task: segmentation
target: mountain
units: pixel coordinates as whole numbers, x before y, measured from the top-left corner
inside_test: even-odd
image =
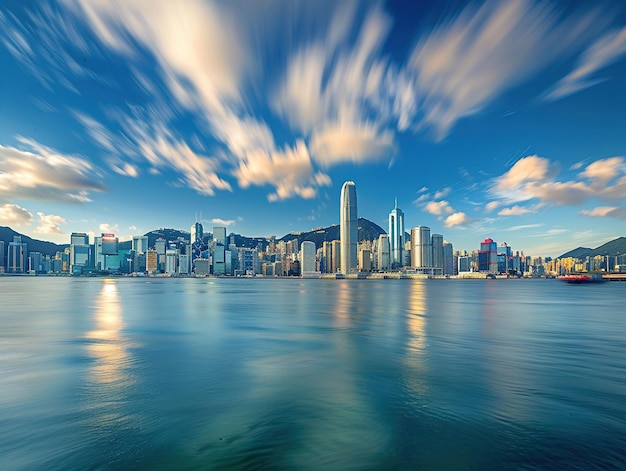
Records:
[[[13,241],[13,236],[21,236],[22,242],[27,244],[27,252],[40,252],[44,255],[54,256],[57,251],[64,251],[70,244],[63,244],[61,245],[50,242],[33,239],[31,237],[21,234],[6,226],[0,226],[0,241],[5,241],[5,250],[6,252],[9,242]]]
[[[626,237],[620,237],[595,248],[595,249],[580,247],[565,253],[557,258],[566,258],[571,257],[580,259],[584,259],[587,257],[593,257],[598,255],[605,256],[614,256],[626,254]]]
[[[324,241],[340,240],[340,226],[337,224],[324,228],[317,228],[307,232],[294,232],[284,235],[279,241],[297,240],[298,245],[305,241],[313,241],[318,249],[322,246]],[[386,233],[380,226],[364,218],[358,218],[358,241],[369,240],[373,240],[378,238],[380,234]]]

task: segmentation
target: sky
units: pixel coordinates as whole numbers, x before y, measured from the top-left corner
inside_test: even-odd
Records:
[[[70,232],[113,232],[123,239],[163,227],[187,230],[199,220],[209,232],[215,225],[246,236],[276,236],[339,223],[340,186],[349,179],[357,184],[358,214],[386,228],[395,197],[405,216],[405,229],[425,225],[461,250],[475,250],[486,237],[533,256],[556,256],[579,246],[595,247],[626,233],[626,2],[608,1],[341,1],[60,0],[56,1],[4,0],[0,6],[0,223],[37,239],[69,244]]]

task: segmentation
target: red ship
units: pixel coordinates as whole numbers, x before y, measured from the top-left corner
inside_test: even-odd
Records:
[[[560,276],[558,278],[559,280],[575,284],[590,283],[605,282],[601,273],[584,273],[582,274],[572,274]]]

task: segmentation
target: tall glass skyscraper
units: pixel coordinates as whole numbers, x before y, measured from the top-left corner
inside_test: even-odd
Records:
[[[398,268],[404,266],[404,248],[405,242],[404,219],[404,214],[398,207],[396,197],[394,208],[389,215],[389,228],[388,235],[389,233],[390,255],[392,268]]]
[[[341,273],[346,274],[356,271],[358,261],[357,256],[358,230],[357,203],[356,185],[353,181],[348,181],[343,184],[341,191],[340,220],[340,265]]]
[[[432,245],[430,232],[430,228],[425,226],[415,226],[411,232],[411,251],[412,267],[420,269],[427,268],[431,269],[433,267],[432,260]]]

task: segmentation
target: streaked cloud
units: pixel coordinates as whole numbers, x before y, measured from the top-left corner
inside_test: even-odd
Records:
[[[626,27],[611,30],[594,41],[581,55],[576,65],[573,70],[555,84],[546,94],[546,100],[551,101],[558,100],[575,93],[579,92],[604,81],[607,78],[594,78],[597,72],[620,59],[626,54]]]
[[[15,204],[5,204],[0,207],[0,224],[8,226],[17,227],[29,225],[33,219],[33,215],[26,209]]]
[[[555,9],[547,3],[528,0],[517,0],[504,2],[489,0],[478,7],[474,4],[469,5],[457,16],[443,21],[429,33],[418,40],[409,60],[409,70],[414,73],[420,112],[416,119],[417,129],[432,128],[436,139],[440,140],[447,136],[459,119],[478,113],[490,104],[503,93],[531,78],[562,55],[567,55],[572,48],[581,44],[592,32],[596,15],[590,13],[573,15],[563,18],[556,14]]]
[[[542,205],[523,206],[515,205],[508,208],[504,208],[499,211],[497,215],[504,216],[517,216],[532,213],[536,213],[541,206]]]
[[[99,226],[99,230],[103,233],[110,233],[119,234],[120,230],[118,224],[110,225],[112,224],[106,223],[101,223]]]
[[[591,217],[609,217],[619,219],[626,219],[626,208],[609,206],[601,206],[588,210],[584,210],[580,211],[580,214]]]
[[[63,154],[34,140],[22,137],[17,137],[18,142],[22,143],[23,149],[9,146],[0,146],[0,199],[8,200],[21,198],[70,203],[82,203],[91,201],[88,194],[93,191],[101,192],[107,189],[101,181],[101,172],[86,159],[78,156]]]

